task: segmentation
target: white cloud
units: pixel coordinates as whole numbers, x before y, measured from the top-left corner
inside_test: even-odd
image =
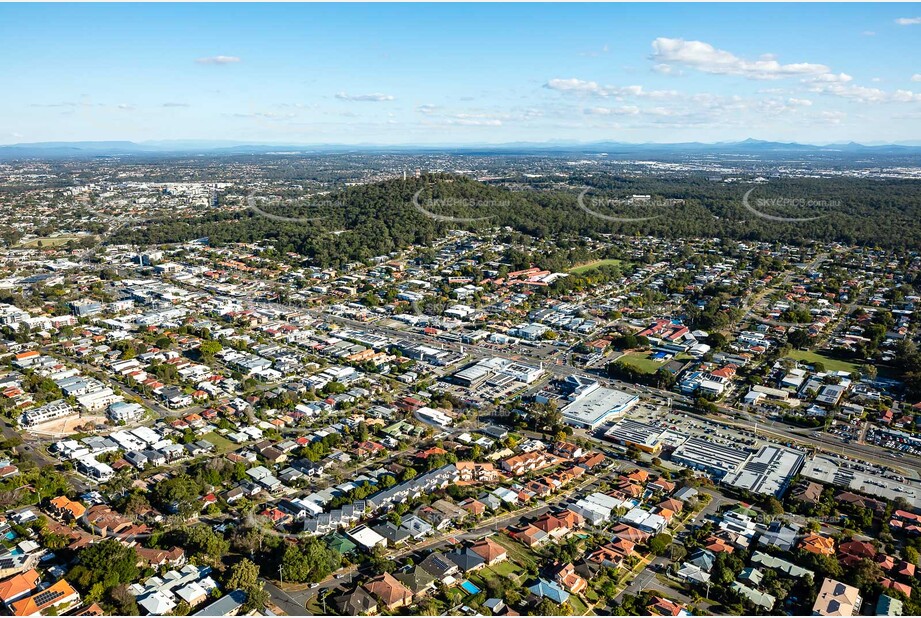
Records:
[[[661,63],[653,65],[652,70],[655,72],[666,75],[683,75],[682,71],[669,64]]]
[[[819,114],[820,118],[826,121],[827,123],[836,125],[841,123],[841,121],[845,119],[847,115],[846,113],[838,111],[824,111]]]
[[[437,106],[429,104],[422,104],[417,107],[416,111],[423,114],[429,115],[433,114],[437,112],[439,108]]]
[[[609,116],[610,115],[638,115],[640,112],[640,108],[636,106],[622,106],[617,108],[599,107],[586,108],[583,112],[587,115]]]
[[[807,99],[789,98],[787,101],[788,104],[792,106],[799,106],[808,107],[813,105],[812,101]]]
[[[876,88],[860,86],[850,83],[853,78],[843,73],[837,75],[829,73],[805,80],[804,81],[810,91],[815,93],[826,94],[854,100],[864,103],[911,102],[921,101],[921,93],[915,93],[905,90],[898,90],[892,93]]]
[[[603,86],[593,81],[586,81],[575,78],[563,79],[550,79],[544,86],[545,88],[562,92],[601,97],[606,98],[610,97],[619,98],[629,97],[652,98],[666,98],[678,96],[678,92],[673,90],[655,91],[646,91],[642,85],[621,86]]]
[[[343,92],[339,92],[335,96],[337,99],[349,101],[368,102],[381,102],[392,101],[396,98],[391,95],[380,93],[362,94],[354,95]]]
[[[174,102],[166,102],[162,104],[162,107],[167,108],[187,108],[191,106],[188,103]]]
[[[898,102],[921,102],[921,93],[915,93],[911,91],[905,90],[900,90],[895,91],[891,96],[892,100]]]
[[[910,18],[899,18],[895,20],[896,24],[904,26],[911,25],[921,25],[921,17],[914,17]]]
[[[252,112],[248,113],[236,113],[232,116],[239,118],[257,118],[269,120],[283,120],[295,118],[297,115],[292,112],[287,113],[267,112]]]
[[[478,114],[461,113],[448,117],[446,120],[448,124],[467,126],[502,126],[503,122],[499,118],[491,117],[486,114]]]
[[[543,86],[546,88],[563,92],[573,92],[583,94],[601,95],[603,88],[597,82],[591,81],[587,81],[574,78],[568,79],[551,79]]]
[[[240,58],[235,56],[231,56],[217,55],[217,56],[197,58],[195,62],[200,64],[213,65],[222,65],[233,64],[241,62]]]
[[[742,76],[751,79],[771,79],[828,73],[830,69],[825,65],[810,63],[781,64],[770,55],[765,55],[757,60],[744,60],[727,51],[718,49],[705,42],[659,37],[652,42],[654,52],[650,58],[659,64],[680,65],[696,69],[705,73]]]
[[[911,81],[914,82],[921,82],[921,73],[916,73],[911,77]]]
[[[827,94],[855,100],[864,103],[874,103],[885,102],[888,98],[887,93],[881,89],[865,87],[837,82],[816,82],[809,86],[809,90],[816,93]]]
[[[814,82],[839,83],[844,83],[852,81],[853,79],[850,75],[843,73],[836,74],[832,73],[826,73],[811,78],[807,81]]]

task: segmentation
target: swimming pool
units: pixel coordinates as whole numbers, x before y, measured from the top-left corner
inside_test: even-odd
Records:
[[[460,585],[465,591],[472,595],[474,595],[480,592],[479,588],[468,580],[464,580]]]

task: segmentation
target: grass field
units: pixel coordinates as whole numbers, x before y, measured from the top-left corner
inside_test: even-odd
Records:
[[[65,245],[70,241],[79,241],[83,236],[64,235],[56,237],[45,237],[32,239],[19,244],[18,247],[29,248],[37,248],[40,241],[43,248],[48,248],[57,247]]]
[[[809,351],[793,350],[787,357],[807,363],[821,362],[828,371],[845,371],[851,373],[858,371],[858,366],[857,364],[828,357],[816,352]]]
[[[505,534],[492,535],[492,539],[506,548],[509,559],[526,568],[528,564],[537,567],[536,555],[523,545]]]
[[[617,259],[603,259],[594,261],[571,268],[568,272],[575,274],[583,274],[603,266],[618,266],[622,264],[622,261]]]
[[[576,616],[580,616],[585,614],[587,607],[583,601],[579,597],[575,595],[571,595],[568,602],[572,609],[572,615]]]
[[[238,447],[230,440],[212,431],[201,438],[213,444],[214,444],[217,454],[222,454],[233,450]]]
[[[618,358],[616,362],[621,362],[632,367],[640,372],[648,374],[655,374],[666,362],[651,360],[649,353],[637,353],[639,354],[630,353]]]

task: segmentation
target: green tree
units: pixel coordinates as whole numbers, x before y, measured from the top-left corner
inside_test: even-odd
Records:
[[[660,533],[651,538],[648,544],[649,550],[658,556],[664,556],[672,542],[672,537],[668,534],[664,533]]]
[[[115,539],[106,539],[92,544],[80,550],[76,558],[77,563],[67,576],[70,581],[84,590],[90,590],[96,583],[101,583],[106,591],[120,584],[126,584],[135,581],[140,574],[137,564],[139,559],[134,548],[124,545]]]
[[[259,575],[259,568],[255,563],[248,559],[244,559],[232,566],[229,570],[229,574],[225,583],[226,590],[241,590],[248,591],[257,586]]]

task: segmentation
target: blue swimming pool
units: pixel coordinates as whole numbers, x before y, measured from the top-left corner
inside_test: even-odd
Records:
[[[474,595],[480,592],[479,588],[468,580],[463,581],[460,586],[467,592],[472,595]]]

